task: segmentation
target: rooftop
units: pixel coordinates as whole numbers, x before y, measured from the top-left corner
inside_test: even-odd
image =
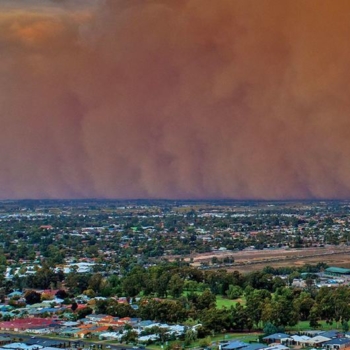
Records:
[[[327,267],[329,268],[325,269],[325,272],[334,273],[346,274],[350,274],[350,269],[343,268],[339,267]]]

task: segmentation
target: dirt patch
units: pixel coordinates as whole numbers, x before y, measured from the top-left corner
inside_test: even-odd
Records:
[[[235,262],[234,262],[233,266],[216,266],[216,268],[224,268],[228,270],[236,270],[242,272],[246,272],[263,269],[266,266],[278,267],[291,266],[302,266],[307,263],[316,264],[319,262],[324,262],[331,266],[347,267],[350,268],[350,247],[345,246],[328,246],[326,247],[319,247],[299,249],[285,249],[263,250],[257,251],[253,250],[249,251],[231,252],[220,252],[192,255],[193,262],[193,266],[199,266],[204,262],[210,263],[212,258],[215,257],[221,259],[227,256],[232,256]]]
[[[331,266],[350,268],[350,252],[345,252],[343,253],[326,255],[318,256],[320,255],[314,256],[310,255],[310,256],[288,258],[278,261],[271,261],[257,262],[253,264],[243,265],[238,265],[233,267],[229,267],[227,270],[233,271],[236,270],[243,273],[253,271],[260,270],[267,266],[271,266],[275,268],[280,267],[298,266],[300,267],[306,264],[316,264],[320,262],[324,262]]]

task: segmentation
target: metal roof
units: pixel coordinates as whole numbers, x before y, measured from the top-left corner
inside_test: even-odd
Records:
[[[274,333],[276,334],[272,334],[268,336],[266,336],[262,339],[266,340],[273,339],[273,340],[278,339],[284,339],[289,338],[291,337],[287,334],[283,333]]]
[[[327,272],[335,273],[346,274],[350,274],[350,269],[343,268],[339,267],[328,267],[328,268],[324,270]]]

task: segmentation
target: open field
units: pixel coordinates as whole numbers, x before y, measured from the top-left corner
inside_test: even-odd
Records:
[[[226,297],[219,295],[217,295],[216,298],[216,304],[217,308],[225,308],[223,307],[230,308],[231,306],[235,306],[238,302],[242,305],[245,305],[246,301],[244,296],[243,296],[240,298],[232,300]],[[186,296],[191,292],[186,291],[185,290],[182,294],[182,295]],[[194,293],[198,294],[202,294],[202,292],[200,291],[195,291]]]
[[[246,301],[244,297],[238,299],[232,300],[218,295],[216,298],[216,304],[217,308],[224,308],[222,307],[230,308],[231,306],[235,306],[238,302],[242,305],[245,305]]]
[[[300,266],[308,263],[311,264],[315,264],[319,262],[324,262],[330,265],[342,267],[350,267],[350,248],[346,246],[329,246],[325,247],[310,248],[298,249],[277,249],[255,250],[247,250],[236,252],[224,252],[200,254],[193,257],[193,266],[199,266],[201,262],[209,262],[214,255],[219,258],[223,258],[226,256],[233,256],[236,262],[231,266],[223,266],[222,268],[229,270],[236,270],[242,272],[248,272],[261,269],[267,266],[279,267],[295,265]]]
[[[301,332],[306,331],[312,329],[310,326],[309,321],[299,321],[298,324],[292,327],[286,327],[286,331],[293,332]],[[322,320],[320,321],[318,321],[320,325],[317,329],[321,331],[333,330],[338,329],[336,330],[341,330],[341,326],[338,322],[338,324],[335,322],[331,324],[328,324],[326,321]]]
[[[289,266],[302,266],[306,264],[316,264],[320,262],[324,262],[331,266],[345,267],[348,268],[350,267],[350,252],[349,251],[345,252],[325,255],[304,255],[289,257],[284,257],[282,256],[280,260],[264,261],[258,261],[251,264],[246,264],[238,265],[234,267],[230,267],[229,271],[230,270],[236,270],[243,273],[248,272],[254,271],[262,269],[266,266],[280,267]]]

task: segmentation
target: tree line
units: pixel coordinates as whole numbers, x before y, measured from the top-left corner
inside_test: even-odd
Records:
[[[316,288],[311,279],[312,275],[326,267],[324,264],[308,265],[301,268],[281,269],[268,268],[243,275],[237,271],[229,272],[225,270],[209,271],[199,270],[178,262],[176,263],[166,263],[148,268],[137,266],[123,276],[114,275],[105,276],[101,273],[82,274],[75,271],[65,274],[61,271],[56,271],[45,265],[34,274],[27,277],[1,281],[1,298],[14,289],[34,289],[59,288],[67,290],[65,298],[74,304],[76,297],[82,293],[91,298],[98,296],[105,296],[106,300],[97,300],[94,305],[89,305],[98,313],[104,313],[120,317],[137,317],[171,323],[188,322],[199,322],[203,325],[198,332],[204,336],[212,331],[219,332],[241,330],[261,329],[267,324],[282,327],[294,326],[300,321],[309,321],[311,328],[318,328],[320,320],[341,325],[346,329],[350,316],[350,289],[346,286],[334,288],[326,287]],[[306,288],[291,288],[290,283],[303,271],[308,273]],[[233,305],[225,308],[217,308],[216,301],[218,296],[238,301]],[[129,303],[119,303],[116,297],[125,296]],[[83,317],[86,311],[82,311],[77,317]],[[281,272],[290,272],[282,278]]]

